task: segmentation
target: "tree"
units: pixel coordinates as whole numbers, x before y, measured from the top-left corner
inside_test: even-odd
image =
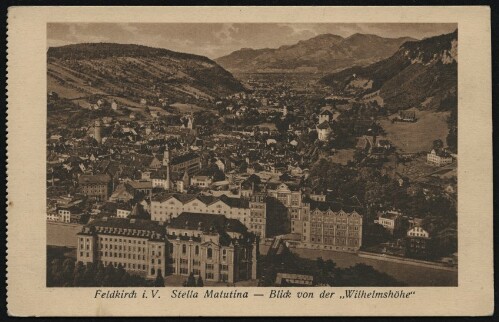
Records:
[[[204,285],[203,279],[202,279],[201,275],[199,275],[197,281],[197,286],[199,287],[203,287]]]
[[[155,281],[154,282],[154,286],[157,287],[163,287],[165,286],[165,282],[163,277],[160,271],[158,270]]]
[[[191,272],[189,276],[188,277],[187,281],[186,281],[184,286],[189,287],[195,287],[196,285],[196,281],[193,273]]]
[[[103,286],[113,286],[113,278],[115,270],[115,269],[111,262],[106,266],[104,276],[102,283]]]
[[[457,137],[458,133],[457,124],[457,108],[452,108],[451,111],[450,115],[447,120],[448,128],[449,128],[449,132],[446,138],[446,142],[449,149],[454,152],[457,153]]]
[[[334,284],[336,265],[332,260],[323,261],[322,257],[318,257],[316,261],[316,265],[318,270],[317,283],[321,285],[332,285]]]
[[[439,150],[439,149],[443,148],[443,144],[442,140],[438,139],[433,141],[433,149]]]
[[[84,262],[79,261],[76,265],[74,271],[73,277],[73,281],[72,285],[75,286],[85,286],[84,283],[84,279],[85,267],[83,263]]]
[[[64,281],[63,278],[63,263],[61,259],[53,259],[50,263],[49,267],[47,269],[47,285],[48,287],[57,286],[62,286]]]
[[[100,261],[98,264],[97,269],[95,275],[94,281],[94,285],[92,286],[103,286],[103,282],[105,275],[105,269],[104,264]]]
[[[95,280],[97,269],[94,264],[95,263],[90,262],[86,264],[85,270],[83,276],[83,285],[86,286],[95,286]]]

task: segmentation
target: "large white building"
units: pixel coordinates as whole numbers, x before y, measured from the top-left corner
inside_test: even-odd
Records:
[[[443,151],[435,150],[437,149],[432,149],[427,155],[427,162],[434,165],[441,166],[452,163],[453,159],[451,155]]]
[[[165,193],[153,197],[151,203],[151,219],[155,221],[164,222],[168,222],[177,217],[183,212],[187,212],[223,215],[230,219],[237,219],[248,228],[248,230],[263,238],[265,237],[266,225],[266,205],[264,199],[256,196],[248,200],[237,198],[231,198],[224,195],[218,197],[199,195],[171,193]]]

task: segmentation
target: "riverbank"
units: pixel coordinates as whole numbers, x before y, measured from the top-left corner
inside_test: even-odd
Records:
[[[458,274],[457,270],[448,270],[438,269],[434,267],[418,266],[411,263],[400,261],[389,261],[374,257],[362,257],[355,253],[351,253],[330,251],[306,249],[290,248],[290,251],[301,257],[314,260],[321,256],[325,260],[332,259],[339,268],[345,268],[359,264],[364,264],[369,265],[381,272],[385,273],[410,286],[457,286],[458,280]],[[261,254],[265,254],[264,249],[260,249]]]
[[[457,267],[447,266],[445,264],[436,262],[431,262],[419,260],[408,258],[404,258],[390,255],[359,251],[358,254],[359,257],[369,258],[374,259],[388,261],[405,264],[418,266],[449,271],[457,271]]]

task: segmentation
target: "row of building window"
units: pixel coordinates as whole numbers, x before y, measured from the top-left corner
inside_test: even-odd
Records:
[[[106,252],[100,251],[99,254],[102,257],[107,257],[124,258],[141,260],[145,260],[146,256],[144,255],[140,256],[142,255],[130,254],[131,253],[126,254],[113,252],[109,252],[105,251]]]
[[[114,238],[100,237],[99,240],[102,243],[104,241],[124,243],[127,243],[127,239],[128,241],[128,243],[138,244],[146,244],[146,241],[144,240],[134,240],[130,239]],[[89,241],[88,237],[87,239],[87,243]],[[157,246],[160,247],[162,246]],[[153,246],[154,248],[154,245]]]

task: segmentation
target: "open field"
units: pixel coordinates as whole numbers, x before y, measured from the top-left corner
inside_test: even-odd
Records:
[[[433,141],[440,138],[445,145],[448,129],[446,121],[451,112],[447,112],[417,111],[415,116],[419,119],[415,123],[403,122],[399,122],[391,123],[391,119],[397,115],[392,115],[389,119],[379,121],[386,133],[386,139],[392,142],[400,152],[407,153],[413,153],[430,150],[432,146]]]
[[[188,113],[192,113],[203,110],[203,108],[193,104],[175,103],[173,104],[170,105],[170,106],[178,110],[179,112],[183,114]]]

